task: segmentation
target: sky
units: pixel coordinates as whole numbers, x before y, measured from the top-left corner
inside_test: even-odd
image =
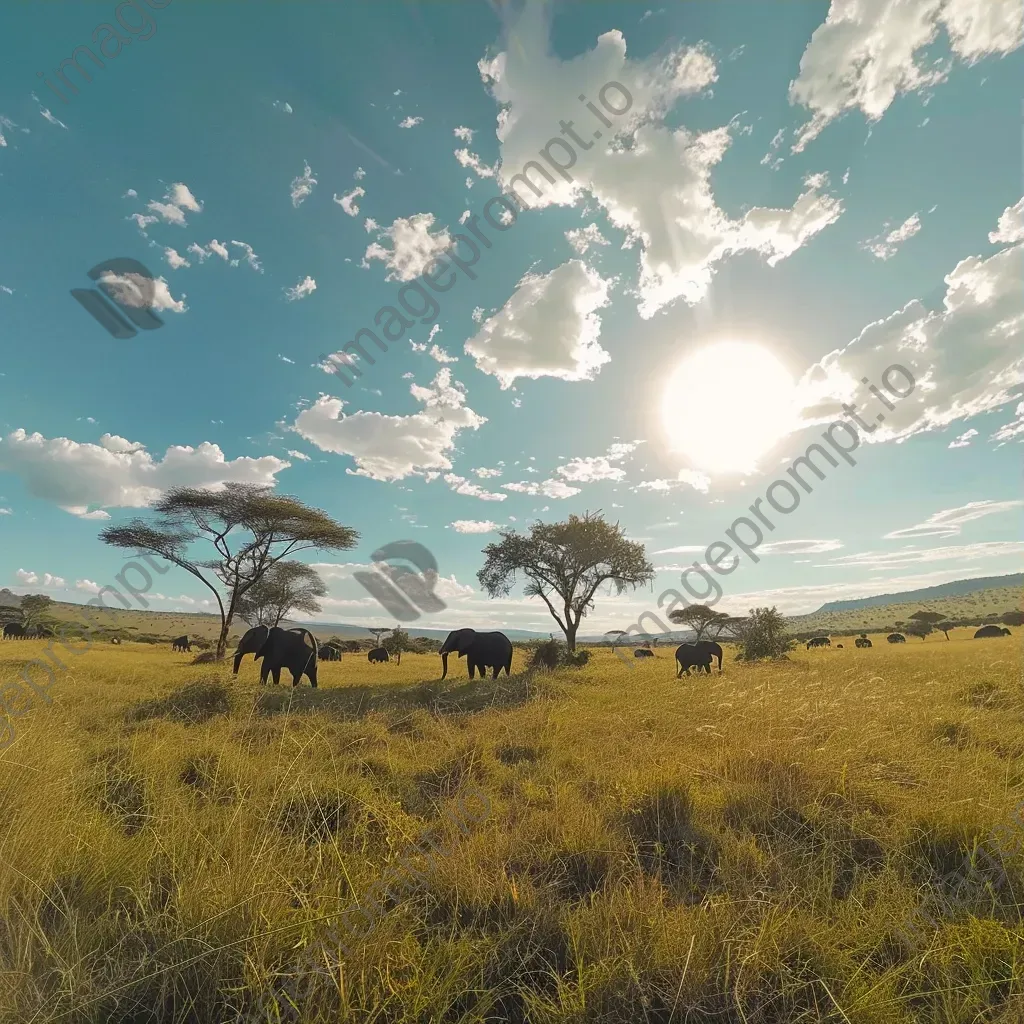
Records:
[[[0,67],[0,587],[82,602],[113,581],[125,560],[98,539],[101,529],[139,515],[168,487],[250,482],[296,496],[360,532],[355,550],[306,554],[329,586],[320,621],[387,625],[391,619],[353,576],[387,542],[414,539],[435,556],[444,611],[423,615],[418,626],[557,629],[538,599],[488,597],[476,583],[484,546],[504,532],[599,509],[643,545],[658,572],[652,586],[619,596],[601,593],[581,632],[629,627],[715,541],[752,536],[733,524],[817,441],[834,460],[764,532],[764,543],[721,580],[721,611],[773,604],[794,615],[831,601],[1021,570],[1021,445],[1024,441],[1024,48],[1024,8],[1013,0],[840,0],[783,4],[466,2],[231,5],[133,2],[4,5],[2,38],[21,40]],[[88,271],[115,257],[139,261],[153,280],[119,266],[102,271],[105,290],[130,312],[147,305],[163,324],[115,339],[70,293],[96,287]],[[210,610],[204,588],[177,568],[159,577],[146,599],[153,610]],[[863,424],[852,463],[838,451],[854,410]]]

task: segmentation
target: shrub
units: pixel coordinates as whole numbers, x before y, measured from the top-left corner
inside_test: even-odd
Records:
[[[794,647],[794,640],[788,635],[786,620],[775,608],[765,608],[751,609],[749,617],[738,627],[737,634],[740,650],[737,660],[752,661],[767,659],[782,659]]]
[[[581,667],[588,663],[590,655],[588,650],[581,649],[570,654],[564,643],[553,639],[532,645],[532,653],[529,664],[530,669],[554,669],[560,667]]]

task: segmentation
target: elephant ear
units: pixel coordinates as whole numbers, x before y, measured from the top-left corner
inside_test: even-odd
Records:
[[[465,628],[458,631],[455,648],[461,655],[465,653],[468,647],[475,641],[477,634],[475,630],[471,628]]]

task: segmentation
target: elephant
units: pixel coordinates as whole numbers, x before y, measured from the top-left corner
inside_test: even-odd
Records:
[[[871,640],[865,637],[860,637],[855,640],[855,646],[858,648],[871,648],[873,645]]]
[[[19,623],[10,622],[5,624],[3,628],[3,636],[5,640],[12,639],[23,639],[26,635],[26,629]]]
[[[339,649],[331,644],[324,644],[318,646],[318,656],[320,660],[327,661],[341,661],[341,653]]]
[[[1011,635],[1009,630],[997,625],[985,625],[976,631],[973,638],[983,638],[996,637],[1006,635]]]
[[[318,655],[317,642],[308,630],[301,628],[284,629],[276,626],[269,628],[264,644],[255,652],[255,659],[263,659],[259,683],[265,684],[268,676],[272,674],[275,686],[279,684],[281,667],[287,667],[293,676],[293,687],[297,686],[304,674],[308,676],[312,688],[317,688],[317,673]],[[311,647],[304,642],[307,635],[312,643]]]
[[[390,656],[388,651],[383,647],[372,648],[368,653],[368,661],[372,663],[384,663],[390,661]]]
[[[886,638],[890,644],[905,643],[906,639],[904,635],[899,633],[891,633]]]
[[[254,654],[256,659],[260,657],[257,653],[267,640],[271,627],[263,625],[258,625],[247,630],[243,635],[240,640],[234,656],[233,674],[237,675],[243,657],[247,654]],[[307,632],[299,627],[288,630],[290,632]]]
[[[634,651],[634,658],[646,658],[655,656],[653,651],[645,648],[639,648]]]
[[[479,669],[481,679],[485,678],[487,668],[493,668],[493,678],[497,679],[499,672],[504,668],[507,678],[510,674],[513,655],[512,642],[502,633],[497,631],[487,632],[479,632],[470,628],[451,631],[439,650],[443,665],[442,679],[446,678],[448,665],[448,655],[453,652],[460,658],[467,657],[469,678],[473,680],[475,670]]]
[[[172,642],[172,651],[191,651],[191,645],[188,636],[187,635],[174,639]]]
[[[806,648],[809,649],[813,647],[831,647],[831,641],[829,637],[815,637],[807,641]]]
[[[719,671],[721,674],[722,668],[723,650],[717,642],[703,640],[695,642],[695,646],[699,649],[707,651],[713,656],[717,658]]]
[[[677,679],[681,677],[684,671],[689,675],[690,669],[694,667],[698,668],[698,675],[701,668],[710,675],[711,671],[711,665],[714,655],[710,644],[705,645],[702,641],[701,643],[683,643],[676,649],[675,658],[678,667]]]

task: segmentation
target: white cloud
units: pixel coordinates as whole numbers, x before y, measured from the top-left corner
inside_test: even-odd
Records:
[[[571,260],[545,275],[528,273],[520,280],[514,293],[500,310],[483,324],[477,334],[464,344],[466,353],[473,356],[479,369],[498,378],[504,391],[519,377],[536,378],[549,376],[569,381],[592,380],[611,356],[597,344],[602,321],[596,311],[608,303],[609,282],[577,260]]]
[[[208,245],[208,249],[213,253],[219,256],[225,261],[229,261],[229,251],[226,245],[220,242],[216,239],[212,239]]]
[[[478,155],[469,151],[468,149],[463,148],[453,151],[457,160],[462,167],[471,169],[480,178],[490,178],[494,177],[496,172],[494,168],[484,163]]]
[[[185,210],[198,213],[202,211],[203,204],[197,200],[185,184],[180,182],[173,184],[167,192],[163,201],[151,200],[147,205],[147,209],[167,223],[182,226],[186,224]],[[155,218],[150,218],[137,214],[133,216],[141,230],[148,223],[155,222]]]
[[[358,468],[346,471],[384,481],[399,480],[431,470],[451,470],[449,457],[459,432],[464,429],[477,429],[487,420],[466,406],[465,387],[452,379],[449,368],[441,368],[429,388],[411,385],[410,394],[424,405],[420,412],[403,416],[361,411],[345,415],[342,410],[346,402],[330,396],[323,396],[311,407],[300,412],[292,429],[322,450],[352,456]]]
[[[1016,437],[1024,435],[1024,401],[1016,407],[1015,419],[1002,427],[991,436],[990,440],[996,440],[1000,442],[999,447]]]
[[[879,120],[899,94],[923,90],[945,80],[954,61],[931,60],[930,46],[944,27],[954,58],[970,64],[985,56],[1007,54],[1024,42],[1024,9],[1018,0],[832,0],[826,21],[815,30],[802,57],[798,77],[790,84],[790,101],[810,109],[812,118],[801,130],[793,152],[799,152],[831,122],[847,111],[859,108],[870,123]]]
[[[493,532],[499,529],[499,524],[489,521],[461,520],[456,520],[450,524],[452,529],[459,533],[466,534],[480,534]]]
[[[340,197],[335,193],[333,197],[334,202],[341,206],[344,212],[353,218],[359,214],[359,208],[357,200],[366,195],[365,189],[358,186],[350,192]]]
[[[293,450],[288,450],[287,455],[291,458],[301,461],[311,461],[311,458],[303,453]]]
[[[556,473],[568,480],[576,482],[593,482],[605,480],[621,481],[625,476],[625,470],[620,467],[612,465],[612,460],[604,456],[598,457],[575,457],[567,463],[556,468]]]
[[[494,468],[480,467],[473,469],[473,473],[479,478],[483,479],[499,477],[503,475],[504,470],[501,468]]]
[[[996,230],[990,233],[988,237],[991,243],[1015,243],[1024,241],[1024,197],[1013,206],[1006,208],[1000,216]]]
[[[230,261],[230,266],[238,266],[240,261],[243,260],[253,269],[261,273],[263,272],[259,258],[255,253],[251,245],[241,241],[235,240],[231,240],[231,244],[243,250],[243,256]]]
[[[294,178],[291,183],[290,190],[291,199],[293,206],[297,208],[312,192],[317,183],[317,179],[313,177],[310,165],[305,162],[304,167],[303,174]]]
[[[840,216],[841,202],[820,192],[828,182],[818,175],[790,209],[755,208],[733,221],[715,202],[710,178],[739,128],[732,124],[706,131],[665,127],[664,120],[680,98],[697,95],[718,79],[714,62],[704,48],[682,46],[642,59],[627,59],[625,37],[616,29],[600,35],[594,48],[565,62],[550,53],[544,5],[532,2],[507,29],[518,44],[479,65],[482,78],[501,107],[497,128],[501,160],[498,180],[504,190],[513,189],[531,208],[572,204],[588,193],[605,211],[611,223],[627,234],[627,244],[640,247],[639,311],[646,319],[677,298],[696,304],[708,291],[716,264],[732,253],[757,250],[774,265]],[[526,183],[511,180],[546,147],[551,135],[552,96],[598,98],[609,82],[621,83],[633,101],[615,116],[600,144],[584,139],[588,146],[575,146],[570,181],[548,168],[549,181],[533,170],[541,194],[536,196]],[[575,111],[575,131],[589,137],[595,121],[582,104]],[[569,154],[560,146],[547,149],[553,160],[569,165]],[[627,98],[618,89],[606,90],[609,105],[626,104]]]
[[[179,254],[175,249],[169,247],[164,249],[164,255],[167,262],[173,270],[182,267],[191,267],[190,262]]]
[[[418,117],[408,116],[400,122],[398,126],[405,129],[411,128],[423,123],[423,117]]]
[[[774,555],[819,554],[839,550],[844,546],[841,541],[834,539],[830,540],[796,540],[772,542],[757,548],[759,554]]]
[[[591,246],[600,245],[610,245],[609,241],[603,237],[596,223],[592,223],[583,228],[569,230],[565,232],[565,237],[574,250],[581,255],[585,254]]]
[[[933,562],[952,561],[971,561],[995,558],[1005,559],[1008,568],[1020,564],[1020,556],[1024,554],[1024,542],[1012,541],[995,541],[961,545],[952,545],[927,549],[908,548],[895,552],[863,552],[834,559],[819,568],[846,568],[861,567],[880,570]]]
[[[451,237],[447,229],[433,230],[435,215],[428,213],[418,213],[409,218],[397,218],[390,227],[380,231],[377,238],[389,240],[390,248],[376,242],[367,247],[362,266],[369,266],[368,260],[382,260],[388,268],[387,280],[411,281],[421,274],[433,258],[441,253],[451,245]]]
[[[563,481],[554,479],[548,479],[541,482],[514,482],[501,485],[503,489],[532,496],[542,496],[555,499],[565,499],[580,493],[580,488],[571,487]]]
[[[171,294],[166,280],[162,277],[153,279],[135,273],[117,274],[105,271],[97,281],[113,293],[114,299],[122,305],[135,308],[146,308],[156,311],[168,311],[179,313],[187,311],[184,293],[180,300],[175,300]]]
[[[67,130],[67,125],[61,121],[47,108],[40,105],[39,110],[40,113],[49,123]]]
[[[354,172],[353,177],[356,180],[362,180],[366,175],[366,171],[361,167],[357,167],[356,171]]]
[[[276,100],[272,103],[274,108],[282,111],[287,114],[293,113],[293,109],[290,103]]]
[[[0,507],[0,515],[12,515],[13,513],[12,509]]]
[[[427,354],[438,362],[443,364],[457,362],[459,357],[450,355],[447,351],[436,344],[433,344]]]
[[[937,429],[997,408],[1018,397],[1019,386],[1024,382],[1024,244],[1003,249],[986,259],[974,255],[963,260],[945,277],[946,291],[942,309],[931,312],[916,299],[888,317],[869,325],[842,350],[834,350],[807,371],[800,383],[805,424],[830,422],[843,414],[842,405],[858,398],[871,420],[882,406],[860,386],[864,376],[879,386],[882,373],[892,365],[903,365],[916,382],[912,393],[894,403],[895,409],[883,411],[884,423],[861,433],[862,440],[879,443]],[[912,385],[899,370],[889,376],[895,389],[905,391]]]
[[[453,134],[462,141],[466,142],[469,145],[473,140],[474,130],[464,126],[458,126],[453,130]]]
[[[309,296],[317,287],[314,279],[307,275],[304,280],[289,288],[285,289],[286,301],[294,301],[303,299]]]
[[[991,515],[1006,512],[1024,507],[1024,500],[993,501],[988,499],[969,503],[963,506],[934,513],[922,523],[906,528],[893,531],[884,535],[884,539],[895,539],[934,536],[946,537],[959,535],[963,524]]]
[[[87,579],[83,579],[75,581],[75,589],[87,593],[94,594],[98,594],[101,588],[99,584]]]
[[[948,445],[948,449],[956,449],[970,446],[971,439],[978,436],[979,432],[972,428],[960,435]]]
[[[916,213],[909,217],[898,227],[864,242],[862,246],[878,259],[886,260],[895,255],[902,243],[917,234],[921,228],[920,216]]]
[[[39,574],[19,568],[15,574],[20,583],[24,585],[40,585],[45,589],[62,589],[66,587],[66,581],[61,577],[47,573]]]
[[[503,501],[507,499],[507,495],[489,491],[469,481],[464,477],[451,473],[446,473],[443,478],[451,490],[458,494],[473,497],[487,501]]]
[[[147,225],[158,222],[159,218],[154,216],[147,216],[139,213],[135,213],[126,218],[135,222],[139,230],[142,235],[148,237],[146,230]]]
[[[18,429],[0,441],[0,469],[17,475],[31,495],[55,503],[65,511],[83,518],[107,518],[104,508],[143,508],[172,486],[206,487],[216,489],[228,480],[272,487],[276,475],[289,464],[272,456],[238,458],[228,461],[218,445],[205,442],[196,447],[178,446],[169,447],[161,460],[156,460],[141,444],[105,433],[98,444],[82,444],[65,437],[47,439],[40,434]]]
[[[675,480],[667,479],[657,479],[641,482],[630,488],[634,493],[645,490],[664,493],[680,489],[684,486],[688,486],[702,493],[708,493],[710,486],[710,478],[701,472],[689,469],[682,469]]]

